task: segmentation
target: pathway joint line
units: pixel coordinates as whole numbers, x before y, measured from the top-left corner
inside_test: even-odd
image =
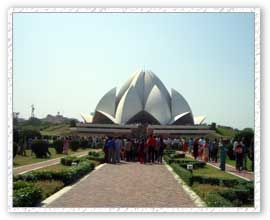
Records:
[[[206,203],[187,185],[174,171],[166,162],[164,163],[166,167],[171,173],[179,184],[181,185],[185,192],[191,199],[197,207],[207,207]]]

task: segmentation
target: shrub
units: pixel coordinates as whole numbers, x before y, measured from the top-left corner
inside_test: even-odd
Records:
[[[65,185],[68,185],[74,182],[86,174],[93,170],[95,166],[94,163],[92,163],[88,161],[82,161],[76,166],[70,168],[70,169],[62,171],[32,171],[28,173],[16,176],[15,179],[18,180],[36,181],[41,180],[58,180],[62,181]]]
[[[58,154],[62,154],[63,152],[64,141],[62,140],[55,140],[53,143],[53,147],[54,147],[57,153]]]
[[[198,175],[192,177],[193,181],[193,182],[197,182],[201,184],[206,184],[217,185],[221,185],[221,179],[219,178],[204,176],[196,176]]]
[[[80,142],[77,140],[72,140],[70,143],[70,147],[73,151],[77,151],[78,150],[80,146]]]
[[[209,192],[206,197],[206,202],[209,207],[231,207],[233,206],[232,203],[224,198],[216,192]]]
[[[178,165],[180,164],[172,163],[171,166],[176,173],[185,181],[187,185],[191,186],[193,184],[192,173],[189,171],[185,169],[180,166]]]
[[[17,143],[13,142],[13,159],[14,159],[18,151],[19,147]]]
[[[28,184],[24,183],[21,182],[16,185],[15,183],[15,187],[18,187],[19,185],[23,188],[18,188],[13,191],[13,206],[16,207],[31,207],[35,206],[42,201],[42,192],[41,188],[38,187],[33,184],[28,186],[26,185]]]
[[[34,142],[33,140],[32,146],[32,150],[35,154],[37,158],[44,158],[48,157],[49,154],[50,156],[50,153],[48,149],[48,147],[49,147],[47,142],[42,140],[35,140]]]
[[[228,190],[220,191],[219,194],[226,199],[230,201],[231,201],[234,206],[240,206],[244,204],[250,203],[249,199],[250,197],[249,190],[247,189],[230,189]]]
[[[13,190],[17,190],[21,188],[29,187],[33,187],[34,185],[34,183],[33,182],[29,182],[22,180],[17,180],[19,181],[15,181],[13,184]]]
[[[89,146],[88,141],[84,139],[85,140],[81,140],[80,143],[80,147],[84,149],[89,148]]]
[[[72,161],[73,163],[75,159],[76,161],[77,157],[67,156],[63,158],[61,158],[61,164],[65,165],[66,166],[71,166],[72,165]]]

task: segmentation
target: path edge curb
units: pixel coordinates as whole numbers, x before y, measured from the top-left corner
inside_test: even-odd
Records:
[[[176,180],[182,187],[184,191],[190,198],[194,203],[196,206],[202,208],[207,207],[206,203],[187,185],[174,171],[165,161],[164,163],[165,167],[169,170]]]

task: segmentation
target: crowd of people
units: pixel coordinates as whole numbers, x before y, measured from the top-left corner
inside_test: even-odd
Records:
[[[156,163],[162,163],[163,154],[165,149],[166,145],[162,137],[155,137],[151,135],[146,139],[142,138],[141,139],[133,138],[109,137],[106,141],[103,149],[105,154],[105,162],[110,163],[120,163],[120,160],[129,161],[138,161],[142,164],[149,163],[151,164]]]

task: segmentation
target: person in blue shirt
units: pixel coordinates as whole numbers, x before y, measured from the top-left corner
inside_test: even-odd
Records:
[[[109,139],[107,143],[108,151],[108,163],[113,163],[114,165],[116,161],[115,154],[115,142],[113,137],[109,137]]]

